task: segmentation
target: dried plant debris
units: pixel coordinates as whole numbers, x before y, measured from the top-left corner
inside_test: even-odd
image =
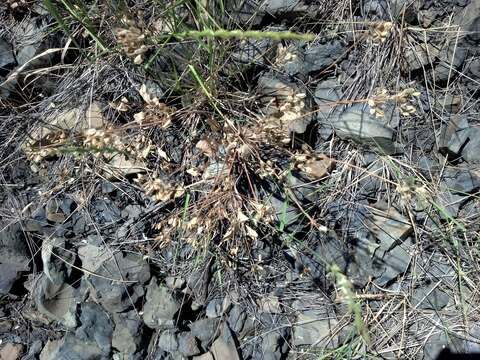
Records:
[[[368,99],[368,104],[370,107],[370,113],[378,117],[384,117],[385,113],[384,109],[387,104],[392,104],[399,109],[401,115],[406,116],[411,116],[417,112],[416,108],[414,105],[414,99],[419,97],[421,93],[413,88],[407,88],[397,93],[391,94],[385,89],[377,90],[377,94]]]
[[[445,345],[460,352],[479,350],[480,330],[474,325],[480,316],[477,304],[480,173],[480,132],[478,91],[479,1],[411,1],[265,0],[260,7],[250,1],[217,2],[151,1],[104,2],[9,0],[0,3],[0,294],[0,355],[36,359],[234,359],[433,358]]]
[[[130,20],[125,20],[125,22],[128,27],[124,28],[117,28],[115,32],[119,43],[121,46],[122,50],[126,55],[132,59],[134,63],[138,65],[143,63],[145,59],[144,57],[146,52],[148,51],[148,47],[145,42],[148,33],[147,31],[136,26],[134,22]]]

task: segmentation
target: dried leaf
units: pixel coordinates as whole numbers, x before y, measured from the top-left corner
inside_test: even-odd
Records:
[[[309,175],[317,179],[321,179],[325,177],[332,171],[335,166],[335,164],[333,160],[327,156],[322,154],[313,159],[308,160],[304,163],[299,166],[300,169]]]
[[[197,142],[196,147],[198,149],[205,155],[209,157],[212,157],[215,153],[215,146],[208,140],[201,140]]]
[[[245,224],[245,228],[247,235],[248,236],[253,239],[257,239],[258,237],[258,233],[253,229],[250,226],[246,225]]]

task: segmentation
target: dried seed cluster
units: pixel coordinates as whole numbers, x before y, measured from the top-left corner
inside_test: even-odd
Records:
[[[295,163],[295,167],[312,178],[317,179],[323,179],[335,168],[335,164],[333,160],[327,156],[323,154],[305,153],[295,154],[294,157]]]
[[[261,136],[274,142],[279,142],[285,144],[290,143],[292,132],[296,132],[298,126],[304,122],[304,118],[306,114],[305,107],[305,99],[306,95],[303,93],[291,93],[281,100],[277,108],[277,112],[263,119],[260,125],[260,132]]]
[[[17,10],[21,8],[24,8],[28,6],[28,2],[25,0],[7,0],[6,2],[9,9],[13,11],[13,10]]]
[[[134,118],[137,123],[141,125],[154,124],[158,126],[162,129],[166,129],[170,126],[172,121],[173,109],[172,109],[164,103],[160,102],[159,98],[155,95],[153,91],[146,86],[144,83],[141,87],[139,92],[143,99],[145,104],[144,110],[134,115]]]
[[[24,151],[28,160],[37,164],[49,157],[56,155],[59,146],[64,145],[67,139],[67,134],[63,131],[58,131],[47,134],[42,140],[42,146],[38,146],[37,144],[28,144],[24,149]]]
[[[392,31],[393,27],[393,23],[391,22],[375,22],[370,26],[369,31],[369,37],[373,43],[378,44],[384,43],[387,39]]]
[[[114,132],[113,128],[99,129],[91,128],[84,131],[82,135],[83,139],[83,147],[91,148],[95,154],[96,150],[105,149],[114,149],[122,152],[124,146],[119,136]]]
[[[181,196],[185,193],[183,186],[177,186],[169,183],[156,176],[149,178],[147,178],[143,175],[141,173],[135,181],[139,183],[143,188],[146,194],[153,197],[155,201],[160,202],[164,202],[172,200],[177,198]]]
[[[293,51],[291,46],[285,46],[281,44],[277,46],[277,54],[275,60],[275,64],[278,66],[284,65],[290,61],[294,61],[298,59],[298,55]]]
[[[412,88],[407,88],[398,93],[394,94],[390,94],[386,89],[381,89],[371,98],[367,101],[370,107],[370,113],[378,117],[382,117],[385,115],[384,108],[387,103],[391,103],[399,109],[400,113],[404,116],[410,116],[416,113],[416,108],[413,104],[414,99],[420,96],[420,92],[419,92]]]
[[[123,52],[129,57],[132,58],[135,64],[139,64],[143,63],[144,59],[144,54],[147,52],[148,48],[145,43],[146,35],[145,31],[135,26],[133,22],[127,20],[128,28],[120,28],[116,29],[116,36],[118,41],[122,47]]]

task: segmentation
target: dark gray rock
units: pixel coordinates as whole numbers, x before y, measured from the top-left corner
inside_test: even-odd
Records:
[[[333,41],[323,44],[313,45],[306,48],[304,58],[304,68],[306,73],[317,72],[315,71],[324,70],[328,66],[337,61],[341,59],[342,55],[344,55],[345,49],[344,45],[339,41]]]
[[[163,350],[167,352],[173,352],[178,350],[179,344],[177,337],[177,336],[174,330],[164,330],[160,335],[158,341],[158,347]]]
[[[446,48],[441,50],[438,56],[440,62],[432,70],[434,78],[436,82],[441,84],[447,82],[450,78],[450,82],[457,75],[457,71],[463,64],[465,60],[467,52],[467,49],[457,44],[456,46],[455,41],[451,41],[453,42]]]
[[[181,307],[181,303],[175,299],[171,292],[165,287],[156,283],[157,279],[153,278],[147,288],[146,299],[143,310],[143,318],[146,325],[151,328],[156,328],[163,329],[172,328],[175,326],[176,316]]]
[[[196,321],[189,325],[192,335],[202,342],[202,347],[207,348],[211,344],[218,334],[220,329],[220,319],[216,318],[208,318],[206,319],[200,319]]]
[[[98,199],[92,202],[93,211],[93,215],[96,220],[100,223],[108,223],[117,222],[121,220],[122,218],[120,209],[109,199]]]
[[[75,334],[76,339],[84,340],[88,342],[95,343],[100,349],[103,354],[109,354],[111,349],[111,345],[113,330],[113,324],[99,304],[89,303],[85,303],[81,305],[80,321],[81,325],[76,331]]]
[[[106,360],[110,358],[111,346],[111,342],[113,331],[112,323],[103,310],[99,305],[92,303],[85,303],[81,305],[80,320],[81,326],[77,329],[75,333],[67,333],[64,338],[56,341],[49,341],[41,352],[40,357],[41,360]]]
[[[133,310],[128,312],[113,315],[115,326],[112,339],[112,347],[116,349],[123,356],[127,358],[131,357],[135,354],[140,357],[143,352],[141,346],[143,331],[143,323],[140,318],[140,317],[136,311]]]
[[[296,346],[305,346],[330,349],[338,347],[340,343],[340,335],[336,328],[338,323],[332,310],[324,306],[320,306],[316,304],[311,304],[306,300],[297,300],[292,305],[298,312],[296,320],[293,325],[292,332],[292,344]]]
[[[465,144],[469,138],[469,133],[465,130],[469,129],[469,126],[467,118],[463,116],[456,116],[452,117],[447,126],[442,133],[441,140],[439,144],[439,151],[444,154],[453,158],[458,158],[460,155]]]
[[[410,249],[412,245],[411,241],[408,238],[403,244],[395,246],[393,249],[389,251],[383,256],[382,260],[385,265],[385,270],[379,278],[375,280],[380,286],[384,286],[401,274],[405,273],[407,270],[411,261],[411,256],[406,249]]]
[[[178,345],[178,351],[183,355],[189,357],[187,356],[192,356],[200,354],[201,352],[197,343],[197,339],[193,336],[191,332],[182,332],[177,335],[179,347]]]
[[[277,44],[271,40],[267,39],[248,39],[243,41],[238,44],[238,48],[233,52],[232,56],[236,63],[248,65],[263,65],[272,63],[276,54]]]
[[[13,49],[11,45],[6,41],[4,39],[0,38],[0,79],[11,70],[15,66],[16,62],[15,58],[13,54]]]
[[[230,311],[227,321],[228,324],[231,330],[236,333],[240,333],[242,331],[245,324],[247,318],[247,314],[246,313],[242,307],[238,305],[234,305]]]
[[[109,252],[102,255],[95,251],[95,257],[91,260],[87,261],[85,256],[82,262],[92,263],[96,259],[104,259],[95,272],[103,277],[93,276],[89,279],[93,289],[93,294],[97,300],[101,303],[104,308],[111,312],[121,312],[133,306],[140,297],[144,296],[144,289],[143,285],[150,279],[150,268],[141,255],[137,254],[129,253],[125,255],[121,253],[116,253],[112,259]],[[123,283],[124,280],[134,282],[132,283]],[[106,260],[103,256],[109,256]]]
[[[356,104],[343,110],[338,120],[332,122],[333,127],[338,136],[344,139],[349,139],[361,144],[363,144],[377,148],[387,154],[394,154],[397,150],[393,141],[393,137],[394,133],[392,128],[382,123],[382,121],[371,116],[367,109],[361,104]]]
[[[3,295],[7,294],[11,289],[16,280],[18,280],[22,272],[28,271],[30,267],[30,259],[26,247],[26,243],[19,224],[15,224],[11,225],[0,221],[0,294]]]
[[[412,305],[420,309],[441,310],[448,304],[449,300],[449,296],[444,292],[440,290],[436,284],[427,284],[417,288],[413,291],[412,298]]]
[[[480,176],[476,172],[463,168],[447,168],[444,172],[444,182],[446,186],[450,191],[464,195],[472,193],[476,191],[480,188]]]
[[[274,331],[270,331],[265,334],[262,338],[262,351],[264,355],[263,360],[278,360],[282,359],[284,355],[288,352],[289,346],[290,333],[289,328],[284,327]]]

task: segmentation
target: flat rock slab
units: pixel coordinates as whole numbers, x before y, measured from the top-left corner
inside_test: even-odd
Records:
[[[439,310],[443,309],[447,305],[449,301],[449,297],[446,293],[442,291],[434,284],[429,284],[415,289],[412,295],[412,304],[417,308],[422,309],[435,310]]]
[[[394,134],[393,129],[386,125],[382,121],[371,116],[362,104],[356,104],[349,107],[342,112],[337,120],[332,121],[332,126],[340,138],[353,140],[358,143],[375,147],[387,154],[392,154],[396,152],[396,148],[393,142],[393,138]]]

